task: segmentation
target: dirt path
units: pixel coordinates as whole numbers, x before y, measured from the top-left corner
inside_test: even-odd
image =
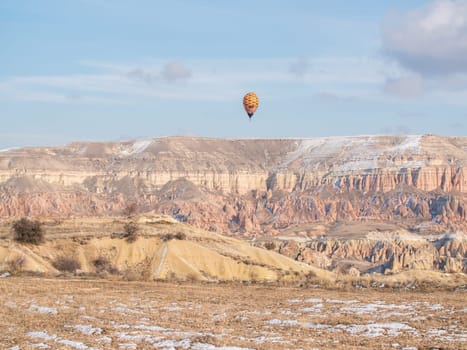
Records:
[[[163,266],[165,262],[167,253],[167,243],[164,243],[162,250],[161,259],[157,268],[155,272],[155,277],[159,277]]]

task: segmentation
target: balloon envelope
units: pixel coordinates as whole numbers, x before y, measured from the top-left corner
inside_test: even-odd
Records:
[[[257,95],[253,92],[249,92],[244,96],[243,101],[244,108],[250,118],[251,118],[256,111],[259,104],[259,99]]]

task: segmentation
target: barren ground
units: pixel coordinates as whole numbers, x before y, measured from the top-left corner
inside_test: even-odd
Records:
[[[149,282],[134,282],[76,279],[51,279],[17,276],[0,278],[0,328],[0,349],[221,349],[358,349],[362,348],[383,349],[462,349],[467,342],[466,313],[466,290],[461,288],[454,291],[420,291],[357,288],[341,291],[309,287],[299,288],[233,283],[220,284]]]

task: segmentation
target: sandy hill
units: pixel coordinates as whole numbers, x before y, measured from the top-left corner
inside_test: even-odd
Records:
[[[254,247],[247,243],[233,238],[226,237],[178,222],[169,217],[153,215],[134,218],[140,230],[138,239],[131,243],[122,237],[123,226],[129,219],[121,218],[86,218],[44,221],[43,227],[46,232],[46,240],[42,245],[21,244],[12,240],[12,234],[8,231],[12,221],[4,221],[1,226],[0,253],[0,271],[10,271],[14,269],[49,274],[60,273],[54,265],[62,257],[70,257],[79,262],[81,266],[78,272],[87,273],[95,273],[104,270],[108,274],[118,271],[124,278],[140,280],[172,279],[183,280],[225,281],[233,280],[264,281],[292,280],[307,274],[328,278],[332,277],[331,273],[291,259],[269,250]]]

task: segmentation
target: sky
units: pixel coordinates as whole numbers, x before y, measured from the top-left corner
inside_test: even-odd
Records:
[[[426,134],[467,136],[467,0],[355,0],[351,1],[331,0],[216,0],[133,0],[0,0],[0,149],[24,146],[59,146],[75,141],[119,141],[177,135],[230,138],[286,138],[384,134]],[[250,122],[243,109],[242,98],[249,91],[257,92],[261,105]]]

